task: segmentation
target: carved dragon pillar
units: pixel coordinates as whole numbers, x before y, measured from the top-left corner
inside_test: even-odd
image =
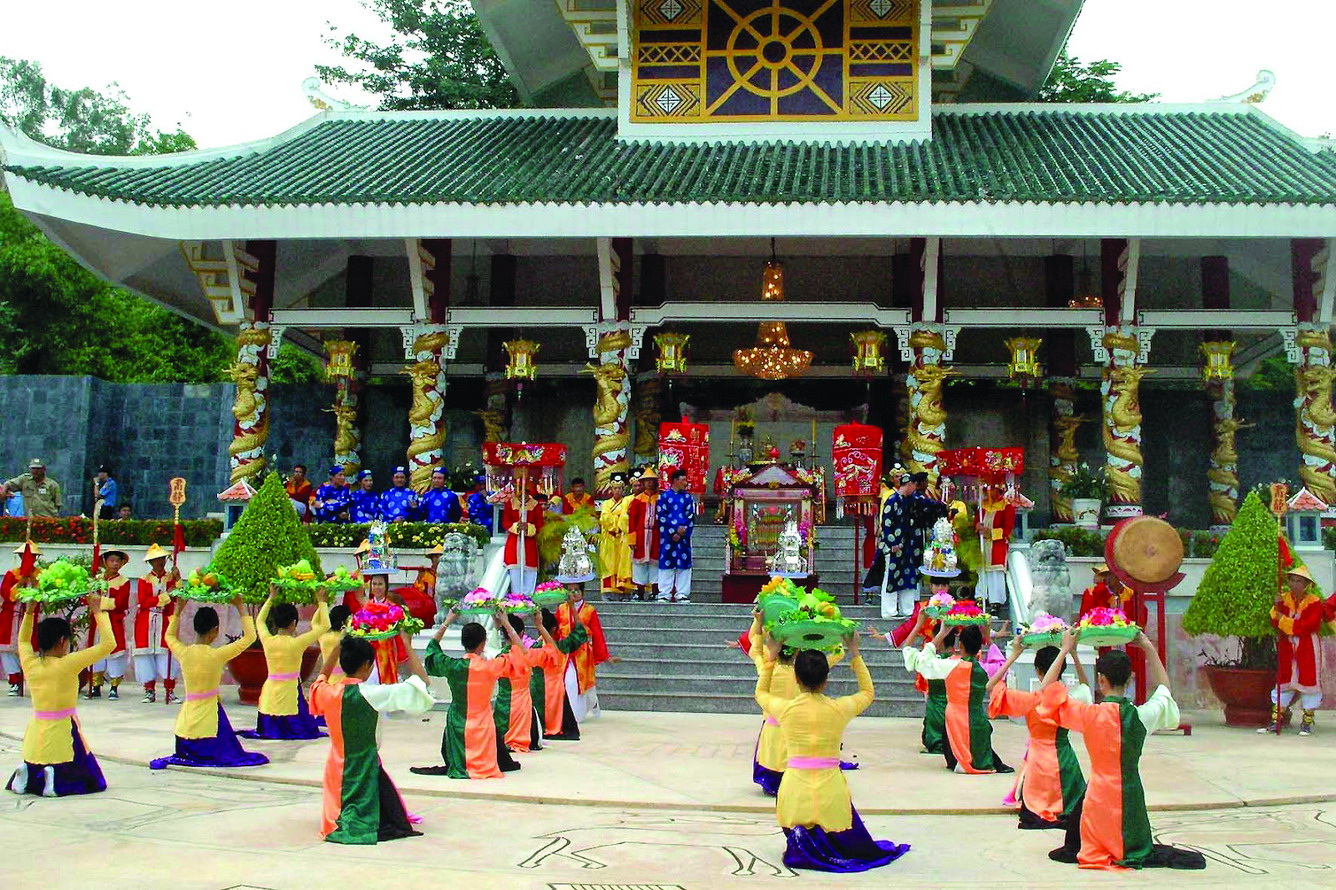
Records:
[[[587,365],[585,370],[596,377],[596,398],[593,410],[594,430],[593,462],[596,493],[602,494],[608,491],[613,473],[629,471],[628,447],[629,439],[627,422],[630,399],[630,382],[627,371],[628,351],[632,345],[632,338],[629,330],[623,326],[598,335],[595,348],[599,361],[597,365]]]
[[[1327,504],[1336,503],[1336,415],[1331,402],[1333,370],[1330,336],[1324,328],[1301,326],[1295,337],[1295,346],[1289,353],[1291,360],[1297,359],[1296,378],[1296,440],[1301,456],[1299,472],[1301,483],[1313,494]]]
[[[237,386],[232,413],[234,417],[233,439],[229,447],[231,483],[246,480],[254,484],[255,478],[267,465],[264,453],[269,427],[269,349],[271,342],[271,331],[266,321],[242,322],[237,339],[237,359],[228,372]]]
[[[1212,406],[1212,427],[1213,449],[1209,457],[1208,482],[1208,500],[1214,528],[1226,528],[1231,525],[1236,514],[1239,494],[1238,461],[1235,438],[1238,430],[1249,426],[1235,417],[1236,400],[1232,356],[1236,343],[1228,341],[1207,341],[1200,346],[1208,361],[1206,372],[1206,390]]]
[[[1061,493],[1061,487],[1076,469],[1080,456],[1075,444],[1075,435],[1078,427],[1085,419],[1074,414],[1074,381],[1069,378],[1049,378],[1050,392],[1053,402],[1050,444],[1050,464],[1048,472],[1050,491],[1050,507],[1051,523],[1072,523],[1074,519],[1071,498]]]
[[[449,335],[443,326],[429,326],[413,338],[411,349],[414,361],[403,370],[412,380],[412,401],[409,413],[410,437],[407,455],[411,487],[421,490],[428,486],[433,469],[441,464],[446,434],[444,403],[446,381],[443,359],[443,353],[449,341]]]
[[[338,340],[326,342],[325,346],[328,357],[327,374],[335,383],[334,403],[329,410],[334,414],[336,423],[334,443],[334,464],[343,466],[348,476],[355,476],[361,469],[360,451],[362,440],[359,419],[359,384],[354,358],[359,345],[353,341]]]
[[[1101,391],[1103,410],[1103,441],[1106,453],[1106,477],[1108,492],[1107,517],[1112,520],[1141,515],[1142,444],[1142,417],[1139,401],[1139,382],[1149,370],[1142,366],[1149,348],[1150,329],[1112,328],[1104,329],[1101,344],[1105,365],[1102,376]]]
[[[909,397],[909,416],[905,434],[910,468],[913,472],[937,473],[938,454],[944,449],[947,413],[941,400],[945,379],[958,373],[941,363],[951,358],[956,330],[938,325],[917,325],[912,328],[896,329],[900,340],[902,358],[909,363],[906,381]]]
[[[655,372],[646,372],[637,377],[634,398],[635,436],[633,450],[637,463],[649,463],[655,460],[658,450],[658,433],[662,415],[661,397],[663,390],[662,378]]]
[[[484,409],[474,412],[483,422],[485,443],[497,443],[509,441],[507,418],[507,393],[508,385],[504,375],[498,372],[490,372],[486,375],[484,393]]]

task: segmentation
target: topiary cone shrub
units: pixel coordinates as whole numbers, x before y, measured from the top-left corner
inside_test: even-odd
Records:
[[[1276,663],[1273,627],[1269,616],[1280,589],[1279,542],[1282,536],[1277,521],[1255,491],[1247,497],[1213,557],[1183,618],[1184,632],[1194,636],[1205,634],[1239,638],[1241,645],[1240,658],[1229,666],[1256,669],[1274,669]],[[1293,565],[1303,565],[1302,559],[1290,549]]]
[[[284,488],[278,473],[270,473],[248,504],[233,529],[220,546],[212,564],[214,569],[227,577],[250,605],[261,604],[268,595],[271,580],[276,577],[278,567],[306,559],[318,577],[324,576],[317,553]],[[290,595],[285,599],[294,601]]]

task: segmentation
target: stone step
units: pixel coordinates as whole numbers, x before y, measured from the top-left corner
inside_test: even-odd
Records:
[[[650,692],[623,692],[605,691],[601,682],[599,688],[600,706],[606,710],[746,714],[754,714],[760,720],[756,703],[751,695],[722,693],[709,694]],[[900,717],[921,718],[923,711],[922,697],[915,701],[906,701],[898,699],[877,699],[862,716],[873,717]]]
[[[753,695],[756,678],[754,670],[749,678],[715,673],[712,666],[704,666],[688,675],[677,676],[667,675],[654,671],[614,672],[600,667],[598,678],[600,693],[605,689],[612,692],[643,691],[698,692],[704,694],[722,692]],[[911,683],[880,683],[874,680],[879,698],[910,700],[923,697],[915,692]],[[851,694],[857,690],[856,682],[850,672],[836,670],[828,682],[827,693],[833,696]],[[625,661],[618,668],[627,668]]]
[[[663,604],[632,600],[593,601],[601,617],[627,614],[664,615],[709,615],[723,617],[750,616],[749,604],[693,603]],[[858,605],[841,606],[842,613],[849,617],[860,620],[879,615],[877,608],[871,604]]]
[[[683,643],[700,642],[723,649],[725,641],[736,639],[750,622],[732,623],[722,626],[712,623],[701,623],[700,618],[694,622],[684,618],[682,623],[668,628],[661,624],[648,626],[602,622],[608,640],[620,646],[631,644],[650,647],[667,643]],[[865,658],[874,658],[875,644],[870,644],[864,654]]]
[[[600,666],[600,677],[605,670],[612,676],[639,671],[656,671],[665,675],[685,675],[707,671],[714,674],[754,680],[756,676],[754,662],[736,650],[726,649],[698,651],[687,648],[687,644],[666,644],[654,647],[623,646],[614,642],[609,645],[612,652],[623,660],[620,664]],[[875,682],[911,682],[911,675],[903,669],[903,662],[897,652],[864,658]],[[837,666],[835,676],[853,676]]]

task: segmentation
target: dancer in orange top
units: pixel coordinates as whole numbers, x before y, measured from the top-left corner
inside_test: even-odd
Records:
[[[1025,717],[1029,735],[1029,744],[1017,773],[1015,786],[1008,800],[1020,808],[1019,829],[1066,828],[1066,817],[1083,797],[1086,787],[1080,764],[1070,743],[1069,731],[1038,715],[1039,695],[1008,688],[1004,679],[1024,650],[1019,634],[1013,639],[1008,658],[1000,670],[988,681],[989,717]],[[1071,657],[1080,683],[1068,692],[1073,700],[1088,704],[1094,702],[1084,670],[1073,651]],[[1060,654],[1058,647],[1048,646],[1036,651],[1034,662],[1036,673],[1043,677]]]
[[[1050,852],[1050,859],[1092,869],[1163,867],[1198,870],[1206,866],[1202,854],[1154,843],[1138,768],[1146,738],[1155,731],[1179,726],[1180,712],[1170,693],[1168,675],[1152,642],[1141,632],[1134,643],[1145,652],[1148,686],[1153,691],[1143,705],[1133,705],[1126,694],[1132,675],[1132,661],[1126,652],[1117,649],[1100,656],[1096,663],[1097,684],[1104,701],[1098,705],[1073,701],[1064,684],[1057,682],[1065,658],[1075,650],[1079,634],[1073,629],[1065,632],[1060,654],[1044,677],[1037,717],[1082,734],[1092,764],[1085,796],[1080,805],[1069,811],[1065,846]]]
[[[599,617],[593,606],[585,601],[582,584],[567,584],[568,601],[558,607],[556,614],[559,629],[556,639],[564,639],[573,633],[577,624],[583,625],[588,633],[588,641],[569,655],[564,677],[568,700],[577,723],[588,718],[597,718],[601,715],[596,688],[596,666],[605,662],[615,664],[620,660],[610,655]]]
[[[452,608],[427,645],[425,664],[428,675],[447,678],[451,691],[451,701],[447,713],[441,751],[444,765],[432,767],[413,767],[412,772],[425,775],[447,775],[452,778],[500,778],[503,774],[498,765],[498,737],[492,698],[498,680],[515,674],[510,654],[502,654],[490,660],[484,656],[488,633],[480,623],[472,622],[464,625],[461,632],[461,643],[466,653],[464,657],[448,656],[439,645],[446,630],[459,616]],[[522,642],[501,610],[497,610],[493,619],[497,627],[504,629],[511,646],[521,646]]]

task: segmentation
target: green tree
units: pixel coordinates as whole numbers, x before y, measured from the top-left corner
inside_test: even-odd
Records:
[[[1135,93],[1118,89],[1114,81],[1115,76],[1122,70],[1121,64],[1106,59],[1084,64],[1078,58],[1069,55],[1064,48],[1038,95],[1038,101],[1056,103],[1133,103],[1150,101],[1158,97],[1160,93]]]
[[[47,238],[14,208],[9,196],[0,193],[0,335],[6,344],[0,367],[2,373],[92,375],[112,382],[214,382],[222,380],[235,351],[229,339],[192,321],[113,286],[94,275]],[[153,130],[149,116],[133,114],[119,88],[103,94],[90,89],[68,90],[49,83],[36,63],[0,57],[0,121],[33,139],[58,148],[94,154],[145,154],[190,150],[196,145],[188,133]]]
[[[1222,637],[1238,637],[1243,645],[1240,666],[1254,668],[1274,667],[1274,631],[1269,615],[1279,590],[1279,542],[1281,535],[1278,523],[1257,492],[1249,493],[1207,568],[1183,618],[1183,629],[1191,635],[1209,634]],[[1303,565],[1302,560],[1291,550],[1295,565]]]
[[[293,564],[305,558],[319,578],[323,576],[318,555],[311,543],[306,527],[299,518],[285,490],[280,474],[271,471],[267,476],[218,550],[212,563],[213,569],[224,575],[249,603],[258,604],[266,598],[271,580],[276,577],[278,567]]]
[[[382,110],[507,108],[520,105],[519,97],[500,61],[489,44],[467,0],[362,0],[363,5],[390,27],[394,34],[383,44],[349,33],[338,35],[338,27],[330,23],[329,30],[337,35],[325,41],[356,64],[352,66],[316,66],[317,74],[328,84],[352,84],[379,97]]]

